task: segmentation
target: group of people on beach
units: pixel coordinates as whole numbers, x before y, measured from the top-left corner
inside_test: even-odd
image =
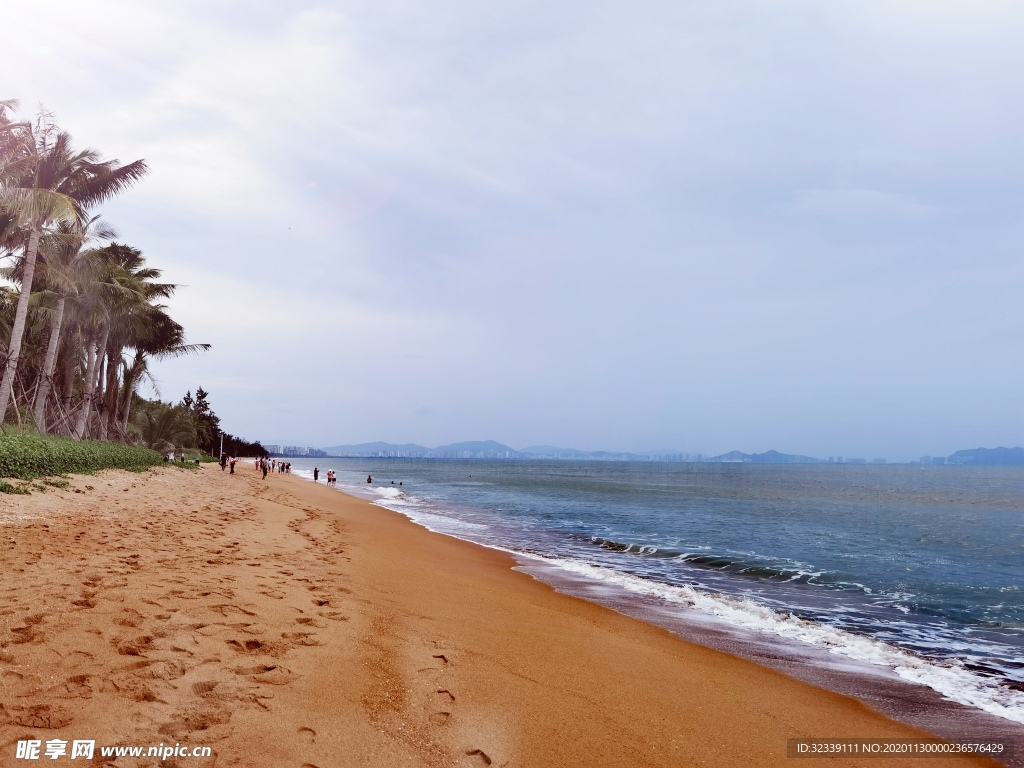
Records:
[[[230,474],[234,474],[237,458],[234,456],[228,456],[226,452],[221,452],[219,464],[223,472],[227,466],[230,466]]]
[[[258,458],[253,461],[257,472],[261,472],[264,480],[269,473],[291,474],[291,462],[280,461],[276,459]],[[219,461],[222,471],[229,467],[230,473],[234,475],[237,457],[229,456],[226,452],[222,452]],[[325,477],[327,486],[337,486],[337,473],[333,470],[327,470]],[[320,469],[316,467],[313,470],[313,482],[319,482]],[[367,476],[367,483],[373,483],[372,476]],[[396,484],[391,480],[392,485]],[[401,481],[398,485],[402,485]]]
[[[327,486],[336,486],[336,474],[334,470],[328,470],[325,477]],[[318,482],[319,476],[319,469],[314,467],[313,474],[314,482]]]
[[[291,474],[291,462],[279,461],[275,459],[259,458],[254,461],[256,470],[262,472],[262,477],[266,479],[268,472],[275,473]]]

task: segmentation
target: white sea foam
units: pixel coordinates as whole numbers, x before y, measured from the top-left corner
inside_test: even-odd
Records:
[[[414,497],[407,497],[398,499],[388,498],[373,502],[377,506],[403,514],[414,522],[432,531],[458,537],[469,532],[487,530],[489,526],[431,512],[427,506]]]
[[[951,700],[1024,725],[1024,693],[993,683],[963,667],[959,662],[940,663],[923,659],[882,641],[858,635],[766,607],[752,600],[705,592],[686,586],[672,586],[604,567],[568,559],[544,557],[540,559],[574,574],[612,585],[631,592],[690,607],[703,613],[721,619],[734,626],[795,640],[860,662],[887,667],[903,679],[929,687]]]

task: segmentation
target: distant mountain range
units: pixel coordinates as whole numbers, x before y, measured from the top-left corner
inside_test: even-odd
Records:
[[[945,464],[984,466],[1019,466],[1024,465],[1024,448],[1020,447],[1009,448],[998,447],[993,449],[980,448],[958,451],[946,458]]]
[[[801,455],[785,454],[774,450],[770,450],[764,453],[756,454],[747,454],[736,450],[716,457],[712,457],[704,460],[710,462],[729,462],[785,464],[792,464],[827,463],[820,459]]]
[[[820,459],[805,456],[786,454],[774,450],[759,454],[748,454],[736,451],[714,457],[705,457],[700,454],[690,454],[673,449],[664,449],[639,453],[625,452],[589,451],[546,445],[535,445],[519,450],[492,440],[462,442],[431,448],[414,444],[399,445],[382,442],[330,446],[321,449],[330,456],[434,458],[499,459],[535,459],[647,461],[687,461],[765,463],[823,463]]]
[[[682,462],[780,464],[817,464],[834,462],[813,457],[770,450],[763,453],[745,453],[737,450],[711,457],[668,449],[636,453],[627,452],[585,451],[548,445],[535,445],[519,450],[492,440],[460,442],[431,448],[416,444],[393,444],[381,441],[367,443],[331,446],[319,449],[267,445],[268,450],[275,455],[296,456],[320,456],[378,458],[511,459],[535,459],[590,461],[657,461]],[[1024,448],[997,447],[993,449],[981,448],[958,451],[947,457],[923,457],[921,462],[929,464],[984,466],[1024,466]],[[836,463],[865,464],[865,459],[840,459]],[[884,459],[877,459],[871,463],[884,463]]]
[[[414,444],[399,445],[382,442],[330,446],[320,449],[331,456],[433,458],[497,459],[561,459],[584,460],[672,460],[677,461],[696,460],[696,456],[691,458],[688,454],[673,450],[639,453],[595,451],[591,452],[545,445],[533,446],[519,450],[492,440],[462,442],[430,448]]]

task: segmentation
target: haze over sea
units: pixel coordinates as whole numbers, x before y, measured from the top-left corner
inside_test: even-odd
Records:
[[[515,553],[541,577],[558,583],[559,575],[616,591],[620,600],[644,602],[662,615],[721,625],[818,652],[819,658],[830,658],[931,688],[950,700],[1015,723],[1024,723],[1024,595],[1021,562],[1024,551],[1024,467],[701,464],[529,461],[461,461],[329,458],[292,460],[294,472],[311,477],[312,467],[337,470],[340,489],[361,494],[432,529]]]

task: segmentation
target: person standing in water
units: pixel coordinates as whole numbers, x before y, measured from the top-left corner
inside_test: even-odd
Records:
[[[369,474],[366,482],[369,484],[373,483],[372,482],[372,476],[370,475]]]
[[[319,472],[318,468],[315,467],[313,472],[313,476],[314,482],[318,481]]]

